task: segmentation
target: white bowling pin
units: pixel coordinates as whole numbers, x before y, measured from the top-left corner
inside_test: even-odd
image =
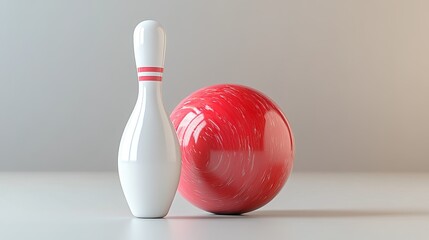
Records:
[[[137,217],[148,218],[155,218],[164,217],[168,212],[176,192],[179,180],[181,167],[181,156],[176,133],[165,110],[163,105],[161,88],[165,54],[166,38],[163,27],[157,22],[152,20],[146,20],[137,25],[134,32],[134,50],[139,82],[139,90],[137,102],[123,133],[120,144],[118,158],[118,170],[122,188],[132,214]]]

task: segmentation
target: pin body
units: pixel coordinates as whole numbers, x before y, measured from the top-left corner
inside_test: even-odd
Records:
[[[122,188],[130,209],[134,216],[145,218],[156,218],[163,217],[167,214],[175,195],[180,175],[181,163],[181,156],[176,134],[163,105],[162,96],[162,74],[164,65],[165,45],[165,34],[163,29],[157,22],[149,20],[141,23],[136,27],[134,34],[134,47],[139,83],[139,92],[137,102],[123,133],[120,144],[118,158],[118,170]]]

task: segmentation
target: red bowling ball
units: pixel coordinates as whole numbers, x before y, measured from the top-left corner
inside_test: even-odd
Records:
[[[175,108],[170,117],[176,130],[182,153],[182,171],[178,189],[182,196],[194,205],[206,211],[218,214],[240,214],[252,211],[261,207],[273,199],[284,185],[292,170],[294,155],[294,142],[291,129],[285,116],[274,102],[261,93],[248,87],[228,84],[211,86],[198,90],[186,98]]]

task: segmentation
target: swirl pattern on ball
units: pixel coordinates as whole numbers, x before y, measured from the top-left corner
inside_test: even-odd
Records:
[[[193,93],[182,101],[174,110],[170,116],[177,133],[182,153],[182,169],[179,190],[182,196],[196,206],[206,211],[218,214],[240,214],[251,211],[261,207],[273,199],[284,185],[292,169],[294,154],[294,146],[292,133],[287,120],[277,105],[261,93],[245,86],[224,84],[203,88]]]

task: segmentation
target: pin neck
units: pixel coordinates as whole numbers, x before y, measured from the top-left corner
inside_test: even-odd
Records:
[[[162,103],[162,82],[160,81],[139,81],[139,87],[138,98],[140,99],[144,99],[149,100],[153,102],[157,102]]]

